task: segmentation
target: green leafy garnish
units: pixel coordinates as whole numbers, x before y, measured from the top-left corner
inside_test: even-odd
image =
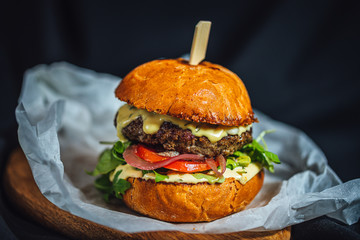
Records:
[[[255,141],[254,139],[251,143],[245,145],[241,150],[242,152],[247,154],[251,159],[254,162],[259,162],[266,168],[271,172],[274,172],[274,167],[273,163],[280,164],[280,161],[277,155],[269,151],[268,150],[264,137],[267,133],[274,132],[272,131],[263,131],[258,137]],[[260,140],[263,144],[262,146],[259,142]]]
[[[119,178],[121,179],[118,178],[122,171],[117,171],[114,177],[114,179],[112,185],[113,191],[115,195],[116,198],[122,199],[122,195],[126,193],[124,192],[131,187],[131,184],[127,181],[123,179]]]
[[[112,184],[109,179],[109,174],[105,174],[107,175],[103,175],[95,180],[94,184],[96,188],[102,191],[107,192],[111,192],[112,190]]]
[[[117,198],[122,199],[122,195],[126,192],[127,188],[128,190],[131,186],[131,184],[127,181],[118,177],[120,175],[122,171],[119,171],[115,174],[114,179],[112,183],[109,179],[109,173],[107,174],[102,175],[98,178],[96,179],[94,183],[95,187],[103,193],[103,196],[104,200],[108,202],[110,197],[114,196]]]
[[[92,172],[86,172],[90,175],[95,176],[102,175],[96,179],[94,183],[95,187],[103,193],[103,197],[107,202],[111,196],[121,199],[126,190],[130,188],[131,184],[124,179],[118,178],[122,171],[123,170],[119,171],[115,174],[113,182],[109,181],[110,172],[114,170],[118,165],[122,165],[126,164],[125,160],[124,160],[122,155],[125,150],[132,142],[127,142],[123,143],[119,141],[114,143],[106,142],[101,142],[104,144],[113,144],[113,147],[110,149],[106,149],[100,154],[98,163],[95,168]]]
[[[131,142],[127,142],[121,143],[123,142],[119,141],[115,143],[113,147],[114,151],[118,154],[122,154],[125,150],[126,148],[130,146]]]
[[[93,176],[97,176],[101,174],[106,174],[115,169],[118,165],[122,164],[126,164],[125,160],[123,158],[122,154],[126,148],[130,145],[130,142],[123,143],[119,141],[114,144],[114,146],[110,149],[106,149],[100,154],[98,163],[95,168],[92,172],[87,172],[88,174]]]
[[[169,179],[169,176],[160,174],[153,170],[153,171],[155,174],[155,182],[159,182],[165,180],[165,179]]]
[[[112,157],[112,152],[110,149],[106,149],[100,154],[99,161],[95,168],[92,172],[87,172],[88,174],[93,176],[97,176],[101,174],[107,174],[118,166],[118,165],[122,163],[118,161]]]
[[[143,176],[148,173],[154,173],[155,175],[155,182],[159,182],[170,178],[166,175],[163,175],[159,173],[154,170],[142,170],[141,169],[142,173]]]
[[[264,139],[264,136],[269,133],[274,132],[274,130],[268,130],[260,133],[258,137],[250,143],[245,145],[238,151],[236,151],[231,155],[227,157],[227,162],[226,167],[232,170],[237,167],[244,167],[248,166],[252,162],[258,162],[271,172],[274,172],[274,167],[273,163],[280,164],[280,161],[277,155],[269,151],[268,150],[267,145]],[[259,142],[261,141],[262,145]]]
[[[103,198],[107,203],[109,200],[109,196],[113,194],[112,185],[112,184],[109,179],[109,174],[105,174],[107,175],[102,175],[98,178],[96,179],[94,183],[95,187],[103,193]]]

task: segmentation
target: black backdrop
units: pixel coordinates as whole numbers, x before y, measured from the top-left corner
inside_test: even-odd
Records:
[[[329,164],[344,182],[360,176],[360,126],[360,93],[360,59],[360,1],[319,1],[205,1],[160,2],[146,1],[44,1],[5,2],[0,5],[0,62],[1,102],[0,147],[2,171],[11,148],[17,146],[16,125],[14,113],[21,87],[22,77],[25,70],[38,64],[65,61],[100,72],[110,73],[122,77],[134,67],[149,60],[162,57],[175,58],[189,52],[195,24],[200,20],[212,20],[212,25],[206,59],[229,68],[242,78],[249,92],[253,107],[260,110],[273,118],[292,125],[304,131],[318,144],[328,158]],[[0,235],[14,233],[19,236],[17,225],[23,220],[7,207],[6,200],[1,206],[5,221],[1,219]],[[321,233],[331,232],[330,236],[334,237],[335,227],[329,227],[329,223],[343,226],[326,218],[321,218],[306,224],[306,229],[310,229],[309,224]],[[304,224],[294,230],[294,234],[304,234]],[[36,230],[24,233],[39,237]],[[350,228],[359,230],[357,225]]]

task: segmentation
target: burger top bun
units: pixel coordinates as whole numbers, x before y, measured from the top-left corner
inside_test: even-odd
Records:
[[[229,70],[219,65],[204,61],[197,65],[193,66],[183,59],[164,59],[151,61],[137,67],[128,74],[121,82],[115,91],[115,95],[121,100],[140,109],[145,109],[150,112],[168,115],[189,121],[230,126],[239,126],[251,124],[256,120],[253,113],[248,93],[241,79],[235,74]]]

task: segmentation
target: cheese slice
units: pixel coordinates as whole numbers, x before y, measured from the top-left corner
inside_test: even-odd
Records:
[[[153,134],[157,132],[160,128],[161,124],[166,121],[170,122],[179,127],[183,129],[189,129],[194,136],[200,137],[204,136],[208,138],[212,143],[216,142],[220,140],[225,136],[230,135],[240,135],[245,132],[251,129],[252,125],[244,126],[229,126],[215,125],[203,123],[198,123],[179,119],[171,116],[158,114],[141,109],[138,109],[130,105],[126,104],[118,109],[117,119],[116,117],[117,125],[117,130],[118,136],[121,141],[126,141],[126,139],[121,132],[123,128],[127,126],[131,122],[139,117],[141,117],[143,121],[143,131],[147,134]]]
[[[225,179],[228,178],[234,178],[239,181],[243,185],[260,172],[262,168],[260,163],[251,163],[246,167],[237,167],[232,170],[227,168],[223,175]],[[133,167],[128,164],[120,165],[111,173],[109,178],[111,182],[113,182],[115,174],[120,171],[122,171],[117,178],[126,179],[130,177],[135,178],[141,178],[145,180],[155,180],[155,176],[154,172],[143,174],[142,171]],[[178,174],[169,174],[167,178],[162,181],[165,182],[191,183],[209,182],[207,178],[201,178],[199,179],[194,176],[194,174],[188,173],[180,173]]]

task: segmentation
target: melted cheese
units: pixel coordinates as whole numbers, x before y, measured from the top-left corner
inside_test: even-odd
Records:
[[[223,175],[225,178],[234,178],[239,181],[243,185],[256,175],[257,173],[261,171],[262,167],[259,163],[251,163],[246,167],[239,167],[232,170],[227,168]],[[135,168],[127,164],[125,165],[119,165],[110,175],[110,181],[112,182],[116,173],[120,171],[119,178],[126,179],[130,177],[135,178],[141,178],[145,180],[155,180],[155,173],[147,173],[143,175],[142,171]],[[202,179],[195,178],[193,174],[187,173],[181,174],[169,174],[167,178],[162,181],[165,182],[172,182],[193,183],[208,182],[207,178],[200,178]],[[211,174],[211,170],[209,174]]]
[[[203,123],[199,123],[183,120],[173,117],[166,115],[162,115],[147,111],[142,109],[138,109],[125,103],[119,110],[117,116],[117,130],[118,136],[121,141],[126,141],[126,139],[121,132],[123,128],[127,126],[131,122],[137,118],[142,116],[143,124],[143,131],[147,134],[153,134],[157,132],[160,128],[161,124],[166,121],[178,126],[183,129],[190,129],[193,135],[199,137],[205,136],[213,143],[218,141],[225,136],[230,135],[240,135],[245,132],[251,129],[251,125],[238,127],[215,125]]]

